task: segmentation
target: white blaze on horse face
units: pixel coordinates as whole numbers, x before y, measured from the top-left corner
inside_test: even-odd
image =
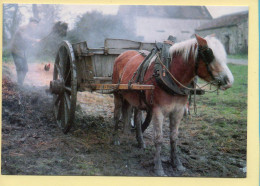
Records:
[[[214,77],[221,82],[221,84],[220,88],[223,90],[225,90],[231,87],[234,81],[234,78],[231,72],[226,63],[227,59],[225,50],[223,44],[218,40],[214,37],[210,36],[205,37],[205,39],[207,42],[208,47],[212,49],[214,56],[215,57],[213,61],[210,65],[211,70]]]

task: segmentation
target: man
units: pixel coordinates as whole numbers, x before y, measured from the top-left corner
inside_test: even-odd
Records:
[[[22,27],[21,27],[17,30],[13,38],[11,45],[11,50],[17,73],[17,81],[19,85],[23,85],[24,80],[27,72],[28,72],[28,66],[26,58],[26,49],[29,45],[33,45],[35,43],[40,42],[40,39],[36,39],[31,36],[35,33],[35,29],[36,29],[39,22],[39,20],[35,18],[30,18],[29,24]]]

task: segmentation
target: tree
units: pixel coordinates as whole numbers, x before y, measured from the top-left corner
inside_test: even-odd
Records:
[[[19,26],[21,22],[21,13],[20,13],[18,4],[4,4],[3,7],[3,46],[5,49],[9,47],[10,42],[12,39],[15,32]]]
[[[135,29],[127,29],[120,17],[115,15],[104,15],[100,12],[96,11],[94,11],[89,13],[89,12],[77,18],[75,24],[75,28],[71,31],[68,34],[68,39],[72,42],[88,41],[87,42],[89,47],[100,47],[104,46],[104,38],[130,39],[134,40],[138,39],[133,30]]]
[[[53,33],[53,28],[55,24],[60,26],[61,30],[67,32],[67,23],[62,23],[56,24],[59,19],[60,5],[44,4],[39,5],[39,4],[26,5],[22,4],[4,4],[3,9],[3,56],[10,56],[10,45],[14,35],[16,31],[23,21],[24,23],[28,23],[29,20],[27,20],[30,17],[34,17],[40,20],[37,30],[32,30],[31,37],[39,39],[39,38],[43,38],[44,42],[43,42],[28,49],[28,57],[37,57],[47,55],[53,55],[53,52],[56,51],[58,44],[66,34],[60,34],[54,31]],[[26,12],[27,16],[22,14],[21,12]],[[34,43],[29,43],[28,46],[32,46],[30,45]],[[25,18],[26,20],[21,20]]]
[[[59,20],[60,6],[61,5],[44,4],[38,5],[34,4],[32,5],[32,9],[33,17],[34,17],[40,20],[39,25],[38,23],[36,34],[34,37],[38,38],[43,40],[41,42],[30,49],[30,53],[33,58],[37,58],[38,59],[40,58],[46,60],[55,55],[57,48],[59,44],[66,35],[66,33],[64,34],[65,33],[60,34],[57,30],[57,28],[62,30],[61,31],[67,32],[67,25],[66,23],[56,22]]]

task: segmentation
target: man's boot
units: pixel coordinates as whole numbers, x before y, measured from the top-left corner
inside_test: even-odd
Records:
[[[24,80],[26,75],[26,72],[21,71],[17,71],[17,82],[19,85],[23,85]]]

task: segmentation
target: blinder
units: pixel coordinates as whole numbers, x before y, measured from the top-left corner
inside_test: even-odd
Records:
[[[207,69],[208,72],[213,80],[215,80],[215,78],[212,73],[209,67],[209,64],[212,63],[215,57],[213,53],[212,49],[207,46],[199,46],[198,49],[198,56],[196,61],[195,70],[195,74],[198,75],[197,70],[198,72],[198,67],[199,59],[202,59],[206,65]]]
[[[214,59],[215,58],[213,52],[211,48],[208,48],[208,46],[199,46],[198,50],[198,54],[206,64],[210,64]]]

